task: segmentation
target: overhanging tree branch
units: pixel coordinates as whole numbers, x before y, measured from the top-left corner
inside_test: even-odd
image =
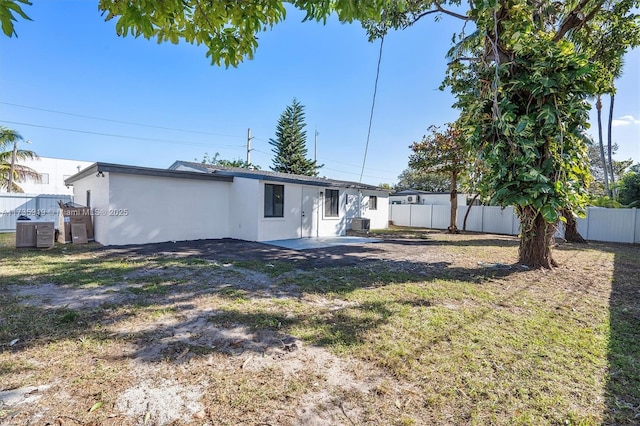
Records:
[[[447,65],[451,65],[462,61],[466,61],[475,62],[480,61],[483,59],[479,57],[459,57],[449,62]]]
[[[570,30],[582,27],[585,23],[594,18],[594,17],[601,9],[604,3],[604,0],[600,0],[595,4],[593,9],[586,15],[583,10],[589,2],[589,0],[582,0],[567,16],[560,26],[553,39],[554,42],[557,42],[563,38]]]
[[[412,23],[414,23],[426,16],[435,13],[443,13],[450,16],[466,21],[472,20],[472,18],[468,16],[464,15],[445,9],[439,4],[435,4],[436,9],[426,11],[418,15],[417,16]]]

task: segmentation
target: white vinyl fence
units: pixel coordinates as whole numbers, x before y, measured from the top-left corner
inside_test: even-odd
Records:
[[[594,207],[588,207],[586,219],[577,219],[578,230],[584,239],[597,241],[630,243],[640,243],[640,214],[636,208],[630,209],[617,209]],[[450,207],[445,205],[428,205],[394,204],[390,206],[390,219],[393,224],[398,226],[421,227],[437,229],[448,229],[450,217]],[[488,233],[515,235],[519,233],[520,224],[513,207],[504,208],[492,206],[472,206],[467,221],[467,230]],[[461,230],[467,206],[460,206],[458,210],[457,225]],[[564,230],[561,226],[556,235],[561,238],[564,234]]]
[[[71,195],[58,195],[54,194],[50,195],[15,193],[0,193],[0,232],[11,232],[16,230],[16,221],[20,215],[26,216],[33,220],[52,221],[57,223],[59,210],[58,201],[68,202],[73,200]]]

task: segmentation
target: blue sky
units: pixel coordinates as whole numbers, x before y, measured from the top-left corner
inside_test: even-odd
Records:
[[[18,38],[0,37],[0,124],[17,130],[32,143],[29,147],[44,156],[165,168],[175,160],[199,160],[205,152],[229,159],[246,157],[247,128],[253,131],[251,161],[268,170],[272,159],[270,144],[279,115],[295,96],[306,108],[308,155],[313,156],[313,133],[318,130],[318,162],[326,164],[320,174],[333,178],[357,181],[361,173],[380,42],[370,43],[359,24],[343,25],[331,20],[327,25],[301,21],[301,13],[292,10],[284,22],[261,34],[255,58],[235,68],[213,67],[205,56],[205,48],[182,43],[175,45],[115,35],[114,22],[104,22],[97,9],[97,1],[77,0],[37,1],[25,10],[35,21],[17,23]],[[407,165],[410,142],[420,139],[430,124],[440,125],[456,119],[452,95],[438,90],[446,68],[445,55],[453,32],[460,28],[458,20],[446,18],[439,22],[427,19],[410,29],[390,34],[385,40],[371,137],[363,181],[371,184],[392,183]],[[619,81],[615,112],[614,140],[621,146],[617,158],[640,162],[640,49],[626,56],[624,75]]]

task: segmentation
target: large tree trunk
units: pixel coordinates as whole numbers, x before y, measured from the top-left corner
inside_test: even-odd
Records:
[[[564,209],[562,212],[563,216],[566,218],[564,239],[568,242],[579,243],[586,243],[586,241],[577,230],[577,223],[571,211]]]
[[[450,225],[448,228],[449,233],[458,233],[457,222],[457,172],[451,172],[450,200],[451,209],[450,220]]]
[[[555,243],[554,235],[555,231],[555,225],[546,222],[543,216],[535,209],[531,207],[518,208],[518,214],[521,224],[521,232],[519,248],[519,263],[523,264],[532,268],[543,268],[550,269],[558,265],[554,260],[552,256],[552,248]]]
[[[608,153],[608,160],[610,173],[610,177],[611,187],[615,182],[615,174],[613,169],[612,152],[612,127],[614,104],[615,98],[615,94],[611,93],[610,98],[609,118],[608,125],[608,139],[607,143]]]
[[[601,118],[602,114],[602,110],[601,95],[598,94],[596,103],[597,115],[598,130],[599,142],[600,153],[602,165],[604,172],[604,177],[605,189],[606,195],[611,196],[612,195],[610,190],[608,176],[608,170],[607,163],[605,158],[604,145],[602,133],[602,120]]]
[[[468,206],[464,217],[463,224],[463,232],[467,231],[466,230],[467,221],[470,211],[471,207],[475,204],[474,203],[479,196],[481,194],[477,193],[473,198]]]

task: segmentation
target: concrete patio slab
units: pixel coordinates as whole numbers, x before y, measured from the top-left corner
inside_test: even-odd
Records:
[[[345,245],[362,244],[381,242],[382,239],[346,236],[342,236],[340,237],[330,237],[308,238],[304,238],[280,240],[264,241],[261,243],[294,250],[303,250],[323,248],[339,246]]]

